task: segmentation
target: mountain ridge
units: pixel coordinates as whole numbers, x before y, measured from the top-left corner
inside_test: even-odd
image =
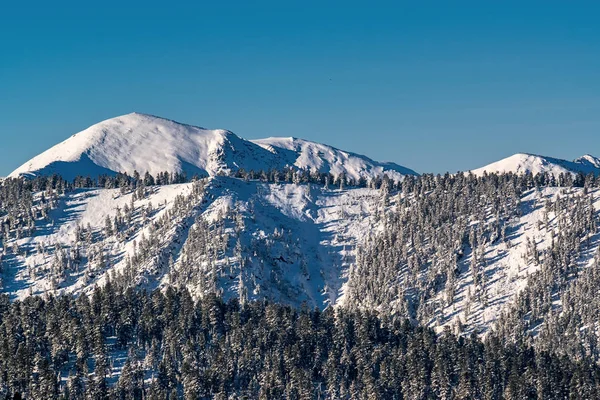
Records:
[[[155,175],[162,172],[183,173],[190,177],[195,175],[202,176],[228,175],[242,169],[255,171],[282,170],[286,168],[331,174],[335,176],[343,175],[354,180],[380,178],[385,174],[397,182],[407,175],[419,175],[413,170],[391,161],[381,162],[357,153],[342,150],[329,145],[296,137],[271,137],[247,140],[226,129],[209,129],[150,114],[134,112],[99,122],[71,136],[19,166],[7,177],[47,175],[58,174],[69,180],[82,176],[115,175],[120,172],[131,174],[135,172]],[[517,153],[468,172],[480,176],[484,173],[548,173],[554,175],[569,173],[573,175],[578,173],[600,175],[600,158],[586,154],[571,161],[532,153]]]
[[[571,161],[563,159],[535,154],[529,153],[517,153],[515,154],[482,167],[469,171],[474,174],[480,176],[485,172],[490,173],[512,173],[519,174],[532,173],[533,175],[541,173],[547,173],[557,175],[564,173],[576,174],[578,173],[600,175],[600,159],[588,154]]]
[[[337,175],[343,174],[355,180],[375,178],[387,173],[393,180],[400,180],[405,175],[417,175],[415,171],[393,163],[380,163],[365,156],[343,151],[330,146],[300,139],[291,140],[302,144],[297,148],[284,145],[286,139],[281,140],[276,138],[253,140],[246,140],[227,130],[202,128],[147,114],[132,113],[102,121],[73,135],[23,164],[11,173],[9,177],[58,174],[71,181],[76,175],[95,176],[101,174],[114,175],[119,172],[131,174],[135,171],[155,175],[161,172],[185,173],[189,176],[214,176],[220,174],[229,174],[238,170],[258,170],[283,169],[287,167]]]
[[[521,153],[497,162],[497,168],[516,175],[477,177],[470,174],[436,176],[425,174],[394,183],[376,178],[367,185],[329,185],[325,175],[303,176],[276,169],[284,166],[361,177],[387,175],[384,164],[325,145],[296,138],[269,138],[249,142],[226,130],[205,130],[143,115],[135,114],[112,120],[66,142],[69,152],[56,150],[33,159],[44,172],[74,166],[109,170],[105,165],[156,165],[162,173],[166,161],[135,153],[156,138],[166,138],[150,148],[152,155],[164,152],[180,167],[186,162],[209,176],[189,182],[120,177],[81,181],[9,179],[0,184],[0,288],[14,300],[45,294],[87,294],[110,281],[121,286],[149,289],[186,288],[195,299],[214,294],[243,302],[265,299],[299,307],[356,309],[406,317],[441,332],[448,327],[457,334],[519,329],[520,334],[537,337],[560,326],[561,310],[577,309],[577,314],[594,335],[600,337],[597,307],[578,307],[583,301],[600,303],[597,289],[600,285],[600,179],[530,179],[521,173],[573,173],[574,168],[593,171],[599,160],[589,154],[572,161]],[[228,174],[236,169],[258,167],[268,174]]]

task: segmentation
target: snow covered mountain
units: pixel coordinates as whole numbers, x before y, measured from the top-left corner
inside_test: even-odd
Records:
[[[364,156],[344,151],[322,144],[292,137],[288,138],[273,137],[251,141],[280,156],[287,165],[293,165],[301,169],[328,172],[336,176],[342,174],[355,180],[388,174],[391,179],[398,180],[404,175],[416,175],[415,171],[391,162],[376,162]]]
[[[591,167],[589,168],[591,169],[595,169],[600,170],[600,158],[587,154],[574,160],[574,163],[583,165]]]
[[[98,123],[37,156],[12,173],[11,177],[57,173],[68,179],[81,175],[115,174],[119,171],[157,174],[166,171],[206,177],[195,182],[155,185],[133,180],[88,188],[26,180],[5,180],[0,187],[0,289],[14,298],[50,293],[88,293],[109,281],[141,288],[185,287],[197,298],[213,293],[243,301],[266,299],[296,306],[359,308],[400,315],[439,330],[450,327],[456,331],[481,333],[518,326],[519,331],[533,337],[561,324],[563,307],[578,310],[578,317],[600,338],[600,323],[595,306],[579,307],[580,298],[600,303],[596,288],[600,288],[600,223],[600,178],[587,183],[586,188],[566,183],[536,187],[520,176],[476,180],[470,175],[446,176],[416,175],[412,170],[298,138],[271,138],[249,141],[223,130],[208,130],[142,114],[132,114]],[[589,155],[570,161],[528,154],[518,154],[471,172],[553,173],[599,173],[600,159]],[[235,170],[282,170],[287,167],[366,180],[384,175],[402,181],[402,188],[383,179],[365,187],[329,185],[322,180],[281,179],[288,171],[260,179],[235,177]]]
[[[45,293],[87,293],[119,275],[130,284],[150,289],[170,286],[187,287],[196,297],[215,290],[227,298],[238,297],[248,300],[265,298],[296,306],[306,303],[313,307],[337,306],[367,308],[397,312],[411,305],[399,306],[399,299],[421,298],[421,309],[414,317],[438,329],[460,325],[467,331],[486,332],[529,284],[530,277],[540,270],[545,256],[557,240],[556,232],[565,231],[561,223],[573,224],[573,217],[565,213],[573,203],[592,212],[596,220],[600,212],[600,189],[590,190],[587,204],[581,188],[551,188],[527,190],[506,205],[498,204],[499,209],[513,210],[505,217],[485,207],[470,217],[463,215],[445,223],[446,229],[470,231],[474,238],[443,241],[431,256],[424,253],[433,237],[437,242],[450,235],[447,230],[433,229],[432,237],[406,215],[414,209],[417,214],[422,206],[414,207],[410,203],[429,200],[398,193],[390,197],[384,189],[352,188],[341,190],[312,184],[268,183],[217,176],[190,183],[148,187],[127,192],[117,189],[78,189],[53,199],[46,193],[35,194],[32,205],[37,219],[27,228],[13,228],[3,241],[5,251],[0,250],[2,265],[2,291],[16,298]],[[590,233],[581,239],[587,246],[573,262],[582,271],[593,265],[600,243],[600,234],[591,229]],[[423,249],[415,247],[418,255],[410,255],[410,244],[397,253],[390,244],[399,237],[405,237],[409,243],[420,242]],[[454,282],[439,286],[450,265]],[[404,250],[409,264],[403,267]],[[422,265],[417,269],[414,264],[420,257]],[[55,205],[44,213],[49,201]],[[394,272],[379,271],[385,266]],[[482,197],[484,204],[495,204]],[[387,246],[380,249],[373,242]]]
[[[69,180],[78,175],[95,177],[101,174],[113,175],[119,172],[126,172],[131,175],[135,170],[142,174],[148,172],[154,176],[160,172],[185,173],[189,176],[211,176],[230,173],[240,169],[257,171],[275,169],[281,170],[288,165],[312,171],[329,172],[335,175],[342,174],[355,179],[362,178],[369,179],[386,173],[393,179],[398,180],[407,174],[417,174],[410,169],[391,163],[379,163],[366,157],[342,151],[329,146],[297,139],[279,139],[275,138],[253,141],[245,140],[226,130],[211,130],[178,123],[170,120],[143,114],[133,113],[104,121],[76,134],[25,163],[10,174],[10,177],[58,174]]]
[[[68,321],[64,326],[81,326],[82,314],[72,313],[51,295],[88,293],[93,300],[104,298],[95,288],[110,284],[116,294],[123,288],[162,289],[167,300],[145,303],[138,314],[106,311],[105,307],[90,307],[90,302],[76,300],[104,321],[149,319],[175,312],[190,314],[175,323],[160,317],[158,325],[183,331],[192,323],[212,325],[214,320],[226,326],[240,326],[234,318],[220,316],[219,309],[241,309],[249,321],[263,314],[266,327],[302,330],[314,321],[340,321],[325,313],[306,318],[287,312],[256,311],[259,307],[214,307],[212,293],[227,299],[238,297],[242,306],[248,301],[268,299],[264,304],[281,303],[301,307],[378,310],[386,320],[390,314],[442,331],[447,328],[458,334],[486,334],[493,330],[507,344],[535,342],[540,350],[579,359],[583,354],[598,362],[600,263],[598,217],[600,210],[600,179],[593,188],[561,187],[527,188],[525,179],[513,177],[502,185],[494,178],[476,180],[465,176],[441,178],[426,176],[406,178],[402,190],[355,188],[327,188],[320,184],[273,183],[216,176],[189,183],[119,189],[42,190],[15,200],[15,195],[27,180],[10,180],[0,190],[0,273],[2,290],[15,300],[38,294],[42,298],[13,303],[17,309],[5,314],[5,332],[49,332],[44,324],[27,323],[23,329],[6,329],[19,316],[30,321],[49,308],[65,311],[49,321]],[[388,321],[381,323],[365,312],[359,321],[376,321],[371,331],[350,322],[335,324],[352,339],[367,335],[406,338],[413,331]],[[120,332],[147,332],[151,329],[123,329],[105,339],[112,382],[129,374],[128,352],[119,342]],[[181,286],[208,305],[195,312],[168,289]],[[451,335],[437,341],[429,334],[405,347],[419,358],[425,342],[449,343]],[[123,304],[123,299],[137,305],[135,290],[131,296],[106,296],[105,303]],[[451,365],[462,365],[463,351],[436,351],[436,355],[456,357]],[[151,351],[140,346],[140,365],[149,365]],[[242,341],[248,331],[262,336],[265,331],[259,327],[239,333]],[[224,334],[217,341],[232,350],[232,341]],[[175,349],[184,348],[187,339],[179,338]],[[292,315],[285,326],[277,315]],[[484,365],[483,358],[472,357],[474,365]],[[324,328],[308,338],[331,333]],[[77,357],[64,357],[69,368]],[[471,340],[469,348],[483,348]],[[300,335],[289,336],[292,345]],[[403,362],[398,376],[406,372]]]
[[[471,171],[474,175],[481,176],[484,172],[491,173],[507,173],[524,174],[529,172],[533,175],[544,172],[555,175],[563,173],[569,173],[576,174],[580,172],[586,175],[592,173],[596,175],[600,174],[600,159],[590,155],[586,155],[571,161],[549,157],[525,153],[519,153],[506,158]]]

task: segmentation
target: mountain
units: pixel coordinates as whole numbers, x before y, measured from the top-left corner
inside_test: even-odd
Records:
[[[385,172],[391,179],[398,180],[404,175],[418,175],[415,171],[391,162],[383,163],[374,161],[364,156],[344,151],[325,145],[297,138],[281,138],[274,137],[251,141],[280,156],[287,165],[292,165],[305,170],[315,170],[321,172],[328,172],[336,176],[342,174],[355,180],[377,176],[382,176]]]
[[[386,379],[369,378],[364,386],[396,377],[390,388],[398,388],[398,398],[421,398],[421,387],[440,387],[439,371],[449,371],[462,398],[477,398],[461,390],[482,374],[498,380],[497,386],[480,377],[477,383],[508,398],[527,398],[534,391],[553,394],[558,382],[571,385],[575,398],[599,398],[591,390],[597,381],[582,385],[577,375],[596,377],[583,367],[597,365],[600,330],[600,234],[596,225],[600,208],[600,182],[593,188],[553,187],[527,188],[525,179],[513,177],[503,182],[493,178],[477,180],[463,176],[433,177],[427,175],[406,179],[401,192],[383,188],[326,188],[321,184],[270,183],[216,175],[191,183],[121,189],[73,188],[63,193],[48,188],[33,192],[31,197],[22,190],[27,180],[10,180],[0,188],[1,263],[2,290],[20,303],[3,301],[2,328],[15,343],[40,343],[31,349],[36,358],[49,357],[36,374],[75,387],[71,373],[81,359],[91,359],[92,373],[98,374],[98,360],[106,360],[107,386],[123,391],[129,381],[154,384],[169,362],[186,366],[169,381],[180,380],[185,388],[206,370],[208,382],[220,373],[218,385],[239,375],[226,371],[232,361],[252,372],[250,357],[256,357],[255,365],[297,371],[298,367],[288,367],[287,354],[306,369],[307,398],[313,398],[315,365],[329,374],[336,367],[338,376],[323,378],[334,389],[348,364],[359,370],[374,356]],[[32,373],[12,366],[24,359],[34,369],[33,357],[15,357],[25,345],[2,345],[9,372],[28,380]],[[527,392],[497,388],[520,377],[527,377]],[[438,340],[425,326],[467,337],[442,334]],[[41,385],[33,398],[45,398],[48,385]],[[410,372],[416,369],[427,372],[417,381]],[[203,367],[188,354],[202,354]],[[227,300],[238,298],[239,302],[223,303],[213,293]],[[125,286],[158,291],[122,290]],[[489,335],[483,342],[469,334]],[[519,360],[519,373],[509,366]],[[373,398],[373,388],[360,398]],[[346,351],[350,361],[338,362]],[[12,208],[14,193],[22,193]],[[51,359],[53,350],[62,361]],[[205,389],[207,399],[215,392]]]
[[[267,300],[297,307],[375,312],[385,316],[396,316],[441,332],[448,328],[456,334],[496,335],[510,342],[523,341],[576,359],[582,350],[600,362],[600,315],[600,178],[587,180],[585,185],[567,180],[535,185],[521,173],[596,173],[600,160],[590,155],[571,161],[521,153],[473,172],[483,177],[483,170],[517,173],[498,180],[494,175],[478,179],[470,175],[418,175],[396,164],[375,162],[369,158],[297,138],[272,138],[247,141],[227,131],[207,130],[141,114],[132,114],[95,125],[28,162],[12,176],[59,172],[67,175],[138,170],[155,174],[165,170],[205,176],[185,183],[153,185],[131,179],[72,184],[50,180],[5,179],[0,186],[0,288],[13,299],[24,299],[32,295],[93,293],[96,287],[155,289],[186,288],[195,299],[206,299],[215,294],[227,300],[237,298],[242,304],[254,300]],[[344,175],[356,179],[387,175],[401,179],[401,185],[381,179],[364,186],[324,185],[324,178],[289,179],[285,167]],[[230,174],[238,169],[277,170],[259,178]]]
[[[118,172],[126,172],[131,175],[135,170],[142,174],[148,172],[154,176],[160,172],[185,173],[189,176],[212,176],[231,173],[240,169],[257,171],[275,169],[280,170],[288,166],[338,175],[342,173],[349,177],[369,179],[386,173],[393,179],[398,180],[407,174],[415,175],[415,171],[390,163],[379,163],[366,157],[342,151],[329,146],[297,139],[269,139],[254,141],[245,140],[227,130],[211,130],[183,124],[150,115],[132,113],[98,123],[74,135],[25,163],[10,174],[11,177],[58,174],[71,181],[77,175],[94,177],[101,174],[114,175]]]
[[[371,189],[329,190],[317,185],[271,184],[225,177],[213,177],[198,182],[147,188],[145,196],[139,197],[136,191],[124,194],[118,189],[78,189],[61,197],[45,219],[37,221],[34,236],[9,241],[6,245],[18,244],[19,253],[5,254],[2,290],[20,298],[53,290],[69,293],[88,292],[98,283],[102,284],[111,273],[133,269],[130,281],[149,288],[173,285],[188,287],[192,293],[200,296],[207,288],[206,280],[218,270],[219,277],[214,283],[226,298],[239,295],[241,283],[250,290],[246,297],[252,299],[267,298],[299,306],[303,301],[315,307],[336,303],[343,283],[342,274],[352,260],[353,250],[362,237],[379,225],[373,218],[380,199],[379,190]],[[76,246],[78,255],[76,261],[66,253]],[[114,221],[112,233],[106,233],[106,220]],[[36,196],[33,207],[41,207],[42,197]],[[57,246],[67,252],[57,255]],[[58,269],[69,272],[57,274]],[[215,254],[210,248],[220,249]]]
[[[576,174],[580,172],[586,175],[592,173],[596,175],[600,174],[600,159],[590,155],[583,156],[572,161],[526,153],[519,153],[501,160],[471,171],[474,175],[481,176],[484,172],[491,173],[507,173],[524,174],[529,172],[533,174],[546,173],[557,175],[564,173]]]
[[[499,186],[493,179],[477,184],[448,177],[446,182],[427,176],[411,178],[401,192],[380,188],[328,188],[315,184],[273,183],[216,176],[189,183],[126,189],[75,189],[51,196],[47,190],[34,193],[27,214],[0,203],[0,224],[5,232],[0,248],[2,291],[20,300],[32,294],[57,293],[88,293],[120,274],[127,284],[149,289],[185,286],[197,298],[214,291],[226,298],[239,297],[248,300],[266,299],[299,307],[304,303],[320,309],[329,306],[377,310],[387,313],[400,313],[436,329],[461,327],[461,331],[485,333],[498,323],[523,292],[535,286],[539,271],[562,273],[563,269],[546,262],[561,260],[569,266],[564,277],[550,278],[565,286],[553,289],[546,281],[542,286],[554,304],[550,310],[561,310],[556,300],[574,283],[583,281],[599,249],[600,188],[563,188],[519,189],[518,177]],[[4,194],[16,192],[9,184],[0,188]]]
[[[574,160],[574,163],[579,164],[586,166],[587,166],[591,169],[595,169],[600,170],[600,158],[598,158],[588,154],[585,155]]]

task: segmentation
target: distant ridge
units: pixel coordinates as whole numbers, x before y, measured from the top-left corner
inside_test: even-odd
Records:
[[[563,173],[568,173],[575,174],[580,173],[587,174],[592,173],[596,175],[600,174],[600,159],[590,155],[586,155],[571,161],[561,159],[526,153],[519,153],[477,169],[470,171],[474,174],[480,176],[485,172],[490,173],[510,173],[521,174],[530,173],[534,174],[545,173],[556,175]]]
[[[379,177],[385,174],[395,180],[400,180],[405,175],[417,175],[414,170],[392,163],[381,163],[364,156],[339,150],[330,146],[293,138],[273,138],[251,141],[243,139],[228,130],[211,130],[181,123],[147,114],[132,113],[100,122],[72,136],[28,161],[11,173],[10,177],[58,174],[67,179],[72,179],[76,176],[96,176],[100,174],[114,175],[119,172],[133,172],[157,174],[162,171],[184,173],[188,175],[212,176],[223,173],[227,174],[240,169],[255,170],[283,169],[287,166],[337,175],[343,174],[354,179]]]

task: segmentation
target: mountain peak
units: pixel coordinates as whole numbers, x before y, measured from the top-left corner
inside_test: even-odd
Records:
[[[133,172],[157,174],[162,171],[184,173],[188,175],[210,176],[242,169],[256,171],[261,170],[282,169],[288,166],[338,175],[343,174],[354,179],[363,178],[367,179],[387,173],[392,179],[399,180],[406,174],[417,174],[412,170],[393,164],[379,163],[364,156],[342,151],[332,147],[292,137],[286,138],[272,138],[254,141],[242,139],[230,131],[221,129],[212,130],[185,124],[149,114],[134,112],[102,121],[74,135],[30,160],[11,173],[10,177],[58,174],[70,180],[80,175],[93,177],[102,174],[113,175],[119,172]]]
[[[580,172],[586,174],[591,173],[600,174],[600,159],[590,155],[586,155],[572,161],[545,156],[528,153],[517,153],[513,155],[485,166],[471,171],[474,175],[481,175],[485,172],[490,173],[509,173],[522,174],[529,173],[533,174],[546,173],[557,175],[564,173],[576,174]]]
[[[594,156],[589,154],[585,154],[585,155],[578,158],[574,160],[574,163],[577,163],[596,168],[600,169],[600,158]]]

